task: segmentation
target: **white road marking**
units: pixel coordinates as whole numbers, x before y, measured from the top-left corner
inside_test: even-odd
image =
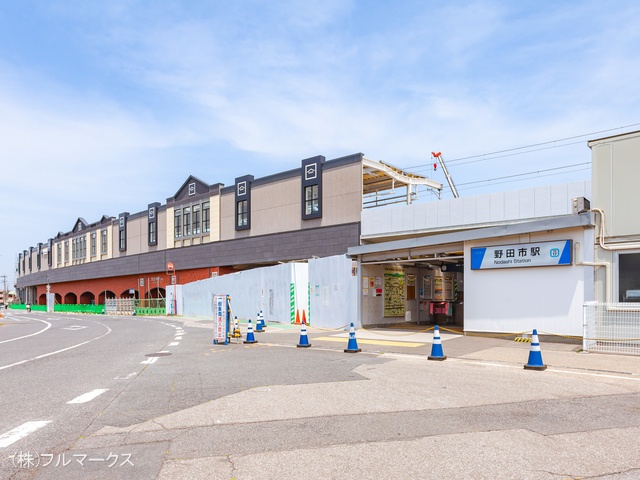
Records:
[[[79,347],[99,339],[111,333],[111,328],[103,324],[99,324],[107,328],[108,331],[104,334],[100,336],[63,349],[52,352],[45,354],[40,355],[29,359],[24,360],[11,364],[0,367],[0,370],[6,369],[15,366],[20,365],[25,363],[43,358],[60,353]]]
[[[173,342],[169,343],[169,346],[175,346],[179,345],[180,342]]]
[[[66,403],[69,404],[75,404],[86,403],[92,400],[98,396],[109,390],[107,389],[96,389],[92,391],[79,396]]]
[[[134,372],[129,374],[125,377],[114,377],[114,380],[127,380],[131,378],[137,374],[138,373]]]
[[[141,362],[141,364],[145,364],[149,365],[155,363],[158,359],[158,357],[152,357],[147,360]]]
[[[34,320],[47,324],[47,326],[43,329],[37,332],[27,335],[21,337],[17,337],[15,338],[2,341],[0,341],[0,344],[9,342],[26,338],[37,335],[51,328],[52,324],[44,320],[36,319],[34,317]]]
[[[49,421],[30,421],[32,422],[27,422],[16,428],[10,431],[0,435],[0,448],[6,447],[23,438],[51,422]]]
[[[182,338],[182,336],[177,336],[176,335],[175,340],[181,340]]]
[[[74,331],[77,330],[88,328],[87,326],[73,325],[68,327],[63,327],[62,329]]]

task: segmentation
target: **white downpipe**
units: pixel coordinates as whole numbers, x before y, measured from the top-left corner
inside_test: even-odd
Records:
[[[601,262],[588,262],[582,261],[581,248],[580,242],[576,242],[574,245],[574,253],[576,261],[576,265],[581,266],[601,267],[605,267],[605,297],[606,303],[611,303],[611,263],[603,261]]]
[[[617,244],[613,244],[605,245],[604,241],[605,223],[605,214],[603,210],[598,208],[592,208],[591,211],[598,213],[600,216],[600,227],[598,237],[599,246],[603,249],[608,251],[625,250],[640,249],[640,242],[630,242]]]
[[[612,290],[613,282],[612,284],[611,263],[606,261],[598,262],[586,262],[581,260],[581,246],[579,242],[576,242],[574,248],[575,252],[576,265],[581,266],[605,267],[605,301],[607,310],[616,311],[637,311],[637,308],[631,307],[617,307],[611,305]]]

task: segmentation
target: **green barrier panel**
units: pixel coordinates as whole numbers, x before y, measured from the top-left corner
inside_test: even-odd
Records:
[[[26,312],[26,305],[24,304],[13,304],[9,306],[10,309],[17,310],[25,310]],[[42,311],[46,312],[46,305],[31,305],[31,310],[34,311]]]
[[[101,314],[106,307],[103,305],[75,304],[54,304],[54,312],[69,313]],[[8,307],[13,310],[21,310],[26,311],[26,304],[12,304]],[[39,311],[46,312],[47,308],[46,305],[31,305],[31,311]]]
[[[166,314],[166,309],[164,308],[151,308],[141,307],[137,307],[133,310],[135,310],[135,315],[138,316],[142,315],[143,316],[161,316]]]
[[[101,314],[104,308],[104,305],[69,304],[54,304],[54,312],[69,313]]]

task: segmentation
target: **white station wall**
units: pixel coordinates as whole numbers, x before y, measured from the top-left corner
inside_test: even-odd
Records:
[[[213,318],[213,294],[226,294],[231,296],[232,313],[240,319],[251,319],[255,321],[258,312],[262,310],[266,321],[285,323],[290,321],[291,311],[290,284],[296,279],[300,284],[304,283],[305,288],[299,290],[305,292],[305,299],[299,302],[306,305],[306,286],[307,282],[306,265],[299,267],[295,264],[284,264],[271,267],[261,268],[216,277],[187,284],[182,287],[182,310],[178,309],[178,313],[182,315]]]
[[[591,230],[575,229],[570,231],[523,235],[496,239],[487,239],[465,243],[465,304],[464,331],[499,332],[521,332],[537,329],[539,333],[550,333],[566,335],[582,335],[582,303],[593,299],[593,267],[577,265],[574,257],[571,266],[528,267],[476,270],[471,270],[470,248],[488,246],[572,239],[574,244],[593,245],[593,238]]]
[[[257,312],[262,310],[268,322],[290,323],[298,312],[302,321],[303,313],[310,325],[328,328],[342,327],[352,322],[359,326],[357,315],[357,297],[358,278],[352,268],[352,261],[344,255],[309,260],[308,263],[291,263],[239,272],[190,283],[182,286],[177,290],[178,300],[178,315],[213,318],[213,294],[227,294],[231,296],[233,314],[242,320],[250,318],[255,320]],[[291,284],[295,284],[295,290],[292,298]]]
[[[310,304],[310,312],[309,317],[311,325],[327,328],[338,328],[348,326],[352,321],[357,329],[361,326],[357,310],[359,277],[353,267],[352,260],[345,255],[340,255],[309,260]]]

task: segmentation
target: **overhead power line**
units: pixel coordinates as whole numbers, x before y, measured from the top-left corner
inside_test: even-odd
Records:
[[[562,166],[535,171],[505,176],[488,179],[469,182],[458,184],[461,186],[465,186],[474,184],[491,182],[499,180],[510,179],[521,177],[528,176],[554,171],[577,167],[583,167],[592,163],[590,162],[582,162],[584,163],[579,163]],[[557,174],[564,173],[566,172],[557,172]],[[581,170],[585,168],[581,168],[577,170]]]
[[[548,173],[544,175],[540,175],[533,178],[540,178],[552,176],[561,173],[566,173],[577,172],[590,169],[586,167],[578,168],[573,170],[569,170],[562,172]],[[530,178],[521,178],[517,179],[509,179],[502,181],[497,181],[492,183],[492,185],[495,185],[509,183],[513,183],[519,181],[530,180]],[[473,185],[471,186],[463,186],[459,189],[464,190],[468,190],[482,187],[484,185]]]
[[[601,134],[623,129],[640,126],[640,122],[614,128],[592,132],[584,134],[543,142],[517,147],[481,154],[451,159],[446,159],[447,164],[451,166],[452,162],[454,167],[467,164],[525,154],[548,149],[574,145],[582,143],[582,141],[570,142],[568,141]],[[406,171],[417,172],[431,168],[431,163],[402,168]]]
[[[550,141],[542,142],[534,144],[518,147],[482,154],[458,158],[456,159],[448,159],[446,163],[450,163],[470,159],[501,154],[521,150],[548,145],[556,146],[552,144],[588,137],[617,130],[640,126],[640,123],[636,123],[614,128],[597,131]],[[573,142],[566,145],[572,145],[582,142]],[[565,144],[561,144],[560,146],[565,146]]]

